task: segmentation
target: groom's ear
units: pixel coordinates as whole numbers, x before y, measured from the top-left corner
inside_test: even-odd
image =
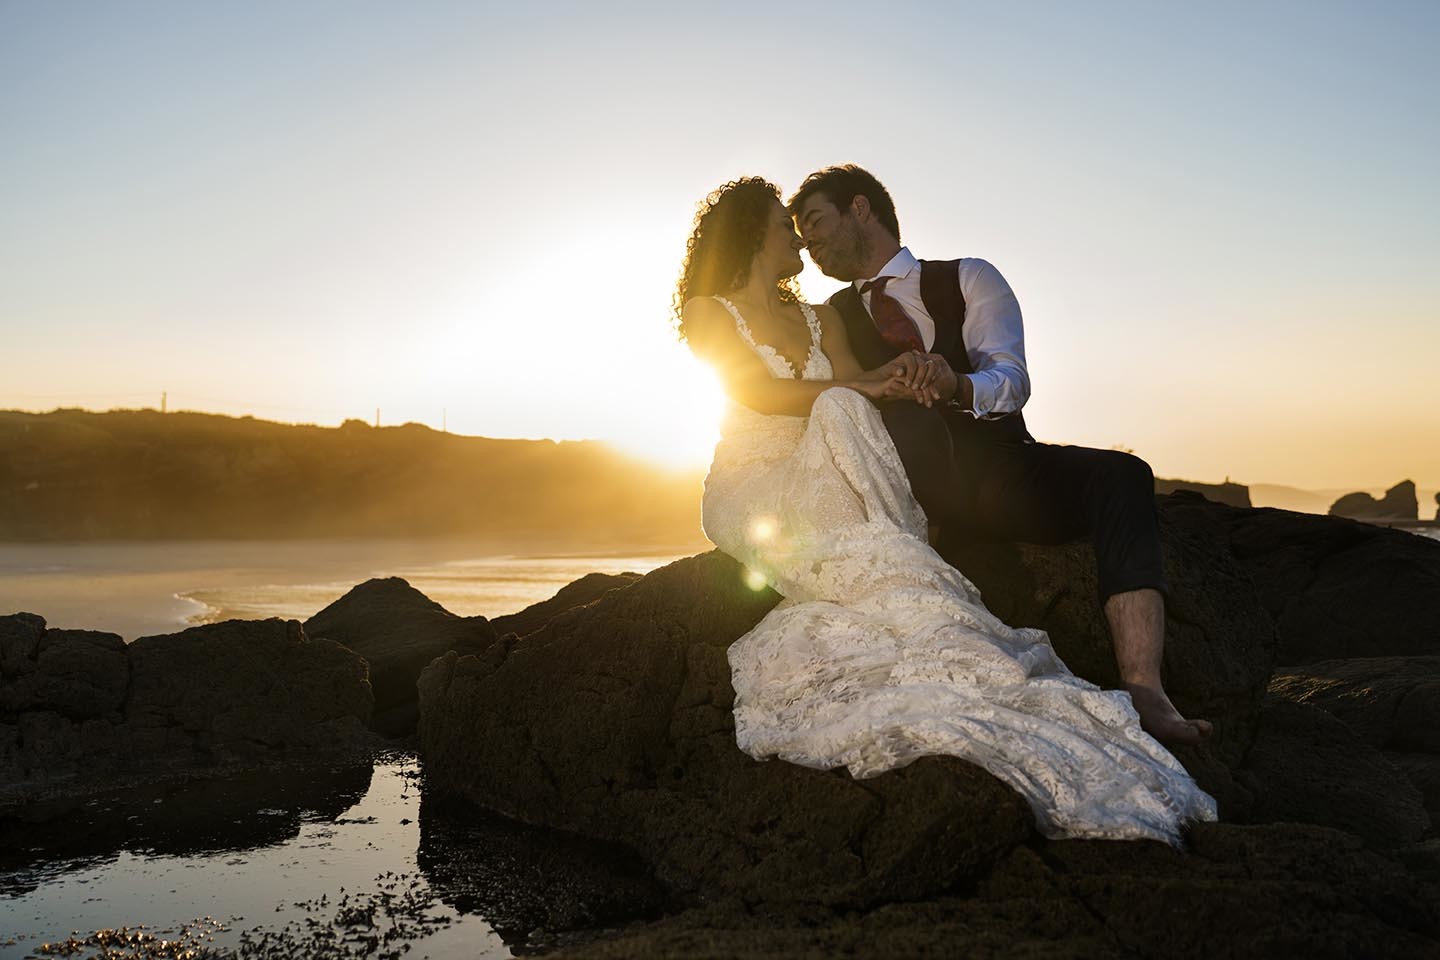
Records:
[[[862,223],[868,222],[871,216],[871,209],[869,199],[862,194],[853,197],[850,204],[850,212],[854,216]]]

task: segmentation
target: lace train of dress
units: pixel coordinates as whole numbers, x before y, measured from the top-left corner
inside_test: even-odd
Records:
[[[737,743],[746,753],[824,769],[843,765],[857,778],[874,776],[925,755],[948,754],[976,763],[1014,788],[1029,802],[1041,831],[1050,836],[1158,839],[1177,844],[1185,821],[1216,819],[1215,803],[1164,748],[1142,730],[1127,693],[1102,689],[1069,673],[1041,630],[1008,627],[985,608],[975,586],[927,546],[925,515],[913,497],[897,453],[875,407],[856,391],[835,387],[819,395],[808,418],[762,415],[732,404],[705,485],[702,525],[715,544],[765,578],[785,599],[730,649]],[[801,376],[812,381],[832,378],[813,311],[803,304],[813,343]],[[794,377],[788,361],[754,340],[735,306],[723,300],[742,335],[776,376]]]

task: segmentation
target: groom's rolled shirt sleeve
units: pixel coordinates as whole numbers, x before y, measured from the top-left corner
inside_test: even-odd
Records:
[[[959,265],[961,287],[966,303],[963,341],[974,372],[968,375],[973,385],[973,413],[976,418],[995,418],[1021,410],[1030,395],[1030,383],[1025,358],[1022,317],[1019,303],[1009,285],[997,269],[985,260],[963,259]]]

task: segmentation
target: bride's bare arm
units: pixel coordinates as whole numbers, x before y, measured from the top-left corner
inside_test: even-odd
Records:
[[[887,389],[881,394],[870,394],[894,400],[909,400],[929,406],[940,396],[927,380],[922,383],[912,368],[895,360],[872,370],[864,370],[851,350],[843,320],[834,308],[827,304],[814,306],[822,328],[822,348],[831,361],[835,376],[839,379],[887,383]]]
[[[780,379],[772,376],[763,362],[741,338],[730,315],[720,303],[710,297],[692,299],[684,305],[683,314],[686,338],[695,354],[715,369],[727,393],[736,401],[760,413],[799,416],[808,416],[814,401],[824,390],[838,386],[855,389],[874,399],[884,396],[890,385],[888,378],[863,379],[858,376],[842,376],[829,347],[822,320],[822,348],[831,358],[837,377],[833,380]],[[846,345],[847,373],[858,366]]]

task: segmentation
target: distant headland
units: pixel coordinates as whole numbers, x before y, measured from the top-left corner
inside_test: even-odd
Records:
[[[21,541],[476,536],[561,536],[578,541],[672,542],[699,538],[700,473],[667,471],[627,457],[595,441],[504,440],[453,435],[418,424],[377,428],[355,419],[336,427],[285,424],[243,417],[152,410],[95,412],[67,409],[40,414],[0,410],[0,540]]]

